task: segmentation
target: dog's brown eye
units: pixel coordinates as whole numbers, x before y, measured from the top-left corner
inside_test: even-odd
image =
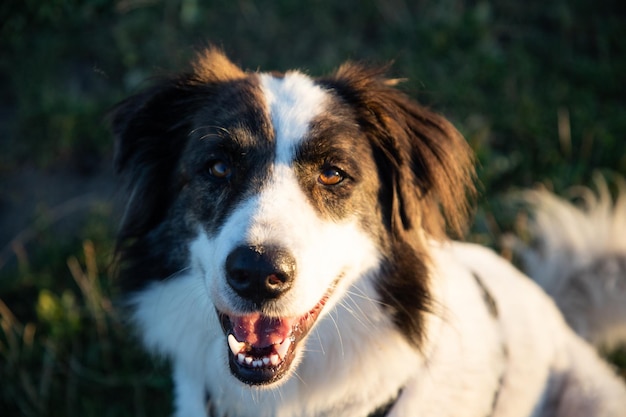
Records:
[[[329,168],[323,170],[320,174],[318,178],[318,182],[324,185],[329,186],[336,185],[343,181],[344,177],[343,173],[339,170],[335,168]]]
[[[209,171],[210,175],[217,179],[228,179],[232,174],[232,170],[231,166],[227,163],[221,160],[214,160],[209,165]]]

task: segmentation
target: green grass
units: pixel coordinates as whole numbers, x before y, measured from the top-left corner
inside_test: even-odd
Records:
[[[347,59],[379,63],[395,62],[390,76],[409,79],[402,85],[410,94],[447,115],[465,135],[478,155],[482,195],[471,239],[498,247],[499,235],[511,229],[515,215],[507,211],[503,197],[513,189],[544,182],[560,193],[573,185],[591,185],[593,172],[626,173],[626,9],[619,1],[445,1],[331,0],[226,1],[172,0],[167,1],[111,0],[11,0],[0,3],[0,182],[27,166],[46,172],[69,171],[78,177],[89,176],[111,160],[112,143],[102,118],[114,103],[142,87],[151,75],[181,69],[197,47],[210,42],[221,46],[242,67],[284,70],[295,66],[316,74],[327,73]],[[138,348],[113,306],[111,252],[115,218],[109,205],[91,210],[81,228],[68,233],[44,212],[35,217],[28,239],[3,251],[10,255],[0,265],[0,408],[2,415],[47,416],[168,416],[171,395],[166,365],[156,363]],[[625,356],[619,352],[610,358],[624,370]]]
[[[15,250],[19,260],[17,270],[3,275],[3,286],[0,301],[0,379],[4,382],[0,390],[0,407],[7,416],[132,416],[168,415],[164,411],[170,408],[170,382],[165,366],[154,361],[138,348],[138,342],[130,333],[114,306],[111,286],[113,271],[111,260],[112,244],[110,219],[110,210],[100,208],[91,213],[89,220],[77,235],[90,237],[81,241],[78,237],[70,237],[59,240],[52,226],[40,232],[35,243]]]

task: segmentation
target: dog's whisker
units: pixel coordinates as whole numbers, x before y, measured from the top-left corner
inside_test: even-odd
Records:
[[[325,78],[313,78],[300,71],[257,73],[243,71],[213,47],[201,53],[189,71],[124,100],[111,116],[116,146],[116,168],[128,182],[129,195],[118,240],[119,279],[126,284],[130,314],[147,346],[172,361],[178,417],[206,417],[207,398],[216,417],[268,417],[277,414],[304,417],[381,415],[380,410],[413,415],[498,415],[505,408],[544,417],[551,415],[621,417],[626,406],[626,390],[589,347],[566,326],[554,303],[506,260],[479,245],[448,240],[446,231],[463,232],[475,175],[472,152],[467,142],[448,120],[395,89],[396,80],[386,80],[383,71],[348,63]],[[595,251],[572,253],[582,262],[592,262],[611,246],[596,244],[598,226],[617,231],[616,242],[621,242],[626,219],[590,224],[569,209],[542,221],[553,236],[552,223],[576,245]],[[608,276],[618,283],[624,248],[615,246],[617,258],[580,272]],[[568,257],[532,251],[526,255],[540,267],[537,257],[545,257],[560,275]],[[592,279],[617,298],[611,317],[626,315],[610,282]],[[612,216],[608,199],[596,216]],[[614,208],[621,213],[626,206],[626,197]],[[579,318],[580,301],[570,313]],[[587,308],[602,308],[603,303],[592,302]]]
[[[215,132],[209,132],[198,138],[201,139],[211,136],[216,136],[220,138],[227,137],[231,137],[231,132],[226,128],[222,126],[212,125],[204,125],[196,128],[190,131],[190,135],[203,130],[215,129]]]
[[[372,324],[370,317],[363,309],[360,302],[354,300],[354,293],[348,292],[346,295],[346,299],[341,301],[341,304],[345,306],[343,307],[347,310],[357,319],[365,318],[369,324]],[[378,301],[368,297],[365,299],[372,304],[377,305],[381,305]],[[350,302],[350,306],[348,306],[348,302]]]
[[[339,306],[348,313],[354,318],[364,327],[368,327],[368,324],[372,324],[370,320],[357,305],[356,307],[360,310],[358,314],[348,303],[348,300],[343,300],[339,302]],[[366,321],[365,323],[364,318]]]
[[[314,330],[314,334],[315,334],[318,341],[318,343],[320,347],[320,350],[324,356],[326,353],[324,349],[323,342],[321,336],[320,336],[318,328],[315,328]]]
[[[301,377],[297,371],[298,370],[294,370],[293,373],[294,376],[306,387],[308,385],[306,381]]]
[[[380,303],[380,301],[366,293],[365,293],[364,289],[360,288],[359,286],[353,285],[345,292],[361,299],[375,303]]]
[[[337,314],[337,310],[333,310],[329,312],[328,317],[330,318],[334,325],[337,333],[338,339],[340,346],[341,356],[345,356],[343,340],[342,334],[338,324],[332,313]]]
[[[191,266],[187,266],[185,267],[184,267],[162,279],[163,282],[166,282],[174,279],[181,276],[186,272],[191,270],[192,269]]]

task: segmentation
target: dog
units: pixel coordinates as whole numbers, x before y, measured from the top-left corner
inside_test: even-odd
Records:
[[[110,120],[116,141],[115,166],[128,183],[127,205],[118,235],[119,279],[130,318],[148,349],[171,360],[175,392],[176,417],[391,416],[586,416],[626,416],[626,387],[595,351],[569,328],[552,300],[536,284],[491,250],[473,244],[456,242],[446,236],[459,236],[467,221],[475,176],[471,149],[450,122],[404,95],[382,70],[347,62],[328,77],[313,78],[300,71],[265,73],[243,71],[215,47],[200,52],[188,72],[162,80],[117,105]]]
[[[522,203],[527,221],[522,221],[516,235],[505,235],[502,244],[520,259],[522,269],[531,277],[554,299],[569,325],[581,336],[601,351],[610,352],[626,347],[626,237],[623,232],[626,228],[626,181],[619,176],[615,181],[618,191],[614,201],[604,176],[596,175],[595,181],[597,191],[584,187],[576,187],[570,191],[581,203],[575,204],[542,188],[522,192],[511,199]]]

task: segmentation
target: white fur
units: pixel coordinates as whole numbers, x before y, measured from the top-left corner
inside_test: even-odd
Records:
[[[572,327],[581,335],[598,347],[612,349],[626,343],[626,232],[626,183],[617,181],[620,192],[615,202],[611,197],[606,181],[601,177],[596,177],[597,194],[586,188],[579,188],[585,204],[580,207],[545,190],[526,191],[523,196],[532,209],[532,217],[525,232],[529,233],[538,244],[531,247],[519,239],[510,237],[504,242],[521,257],[525,271],[555,299]]]
[[[228,370],[225,341],[200,276],[195,272],[156,284],[135,299],[137,310],[135,318],[143,330],[146,344],[174,359],[178,416],[204,416],[204,387],[211,389],[215,408],[239,416],[305,416],[334,415],[331,410],[343,410],[342,415],[367,415],[372,406],[392,397],[400,386],[405,390],[392,415],[457,416],[461,403],[467,415],[488,415],[500,378],[504,377],[499,404],[493,415],[500,417],[529,416],[553,388],[573,378],[579,382],[572,385],[570,413],[562,417],[620,416],[617,410],[626,405],[626,393],[589,347],[580,341],[562,321],[551,300],[524,276],[492,252],[475,245],[458,243],[442,244],[433,243],[433,290],[440,309],[428,319],[428,342],[420,354],[406,343],[380,307],[368,276],[354,284],[346,293],[318,323],[306,341],[306,352],[294,375],[278,386],[267,388],[251,388],[237,381]],[[497,326],[485,308],[471,271],[478,274],[498,302],[501,321]],[[582,397],[579,391],[611,399],[600,408]],[[508,350],[504,357],[501,349],[503,342]],[[539,407],[533,415],[543,416]]]
[[[293,72],[281,80],[263,76],[268,105],[275,128],[278,152],[271,177],[258,195],[242,203],[234,210],[216,236],[210,236],[200,228],[197,238],[190,244],[191,264],[189,270],[171,280],[155,284],[135,298],[136,310],[135,319],[143,330],[147,346],[174,358],[175,370],[177,416],[198,416],[203,407],[205,388],[211,390],[215,408],[237,416],[288,416],[329,415],[337,407],[345,407],[347,415],[368,414],[371,402],[384,402],[393,396],[420,362],[420,356],[395,329],[389,318],[382,310],[368,276],[375,272],[380,261],[378,252],[370,237],[351,218],[339,223],[322,220],[308,202],[289,165],[296,144],[306,134],[310,118],[323,110],[321,91],[302,75]],[[289,249],[297,260],[298,278],[288,293],[274,307],[276,316],[299,316],[312,309],[335,280],[341,276],[341,280],[319,318],[318,323],[305,342],[300,344],[293,366],[296,375],[285,377],[271,388],[251,388],[231,376],[227,362],[228,347],[214,310],[237,313],[238,297],[226,284],[223,267],[227,256],[237,245],[276,244]],[[360,364],[388,362],[388,366],[371,368]],[[354,380],[361,381],[363,387],[357,391]],[[393,356],[403,357],[403,361],[388,361]]]
[[[304,139],[308,131],[311,120],[322,112],[328,96],[321,88],[313,83],[312,79],[296,71],[289,71],[281,78],[276,78],[269,74],[260,74],[262,89],[275,131],[277,146],[276,152],[277,154],[276,163],[290,165],[293,158],[293,153],[297,144]]]
[[[592,262],[603,256],[613,254],[626,254],[626,211],[626,183],[620,183],[620,195],[614,204],[606,183],[601,177],[596,177],[598,192],[596,196],[591,190],[583,189],[582,195],[585,205],[581,208],[545,190],[526,191],[523,198],[533,207],[533,217],[529,225],[529,232],[542,243],[541,249],[535,251],[527,250],[519,252],[525,259],[529,274],[536,280],[551,294],[557,292],[567,278],[568,272],[586,267]],[[567,267],[567,272],[561,269]]]
[[[588,416],[621,416],[626,407],[626,390],[624,386],[607,366],[599,360],[596,353],[566,326],[553,301],[537,286],[507,262],[489,250],[473,244],[454,243],[442,252],[435,250],[435,255],[442,256],[440,265],[456,264],[477,274],[497,301],[499,308],[500,324],[508,351],[507,368],[499,405],[493,416],[528,416],[529,405],[538,404],[534,416],[553,416],[549,411],[542,410],[540,398],[554,394],[553,389],[563,390],[559,394],[567,396],[571,404],[568,408],[560,410],[559,416],[577,417]],[[476,349],[485,349],[482,336],[473,340]],[[445,305],[458,307],[464,300],[451,300]],[[453,276],[444,270],[442,274],[443,281],[449,281]],[[476,330],[466,329],[465,337],[470,337],[471,332]],[[483,335],[482,329],[476,332]],[[586,396],[580,395],[585,390]]]
[[[237,205],[214,236],[199,226],[195,239],[189,243],[190,265],[174,277],[155,283],[132,298],[135,322],[143,331],[145,345],[173,359],[177,417],[206,417],[205,391],[209,390],[216,417],[365,416],[404,389],[390,416],[487,416],[508,417],[547,416],[553,388],[562,389],[571,401],[568,417],[619,417],[620,410],[626,410],[626,391],[595,355],[563,322],[551,300],[524,276],[492,252],[474,245],[431,242],[428,246],[435,311],[425,317],[426,342],[418,351],[399,331],[379,299],[374,282],[382,258],[372,238],[353,217],[337,222],[320,217],[301,189],[291,165],[296,145],[305,138],[310,121],[325,110],[326,94],[303,74],[289,73],[282,79],[261,75],[265,99],[276,133],[277,156],[269,179],[258,193]],[[242,303],[226,283],[223,265],[230,251],[239,245],[274,244],[289,248],[297,262],[298,276],[289,292],[272,303],[272,315],[297,316],[311,310],[338,277],[342,277],[310,334],[298,347],[291,372],[271,386],[253,387],[242,383],[229,372],[227,342],[214,309],[237,314]],[[474,273],[497,301],[498,318],[490,314]],[[602,406],[580,396],[582,389],[592,394],[585,398],[603,398]]]

